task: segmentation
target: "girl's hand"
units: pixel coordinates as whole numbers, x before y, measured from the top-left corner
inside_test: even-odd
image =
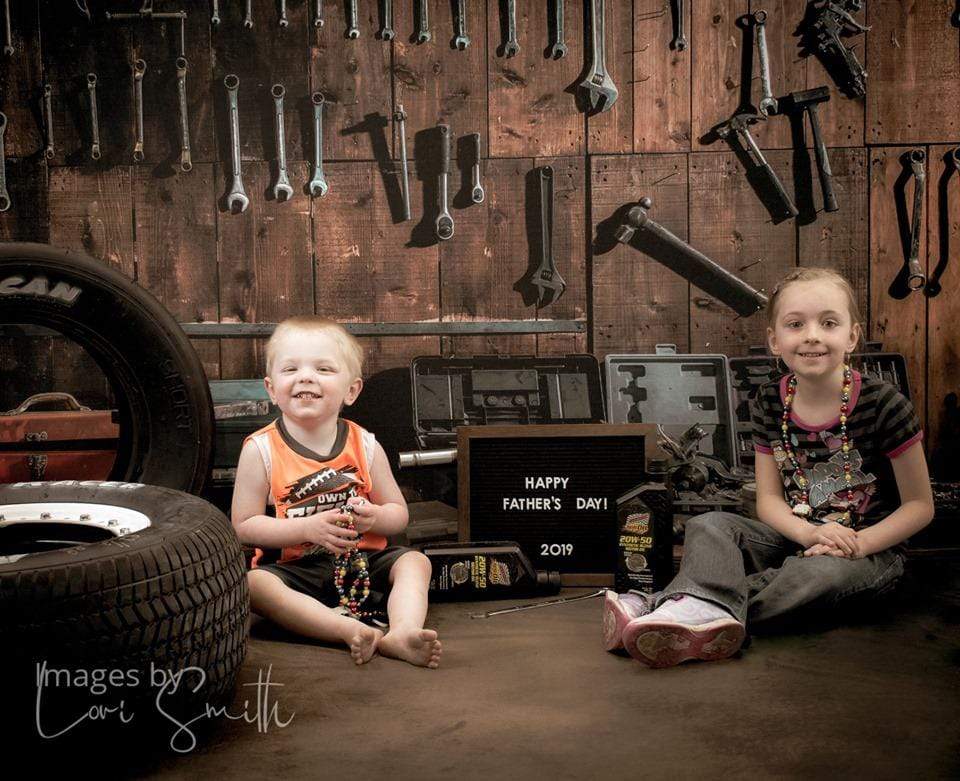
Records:
[[[308,517],[305,526],[307,536],[305,541],[320,545],[329,552],[335,555],[343,554],[356,547],[358,533],[345,527],[350,520],[350,516],[339,510],[326,510]]]
[[[860,545],[857,532],[850,528],[834,522],[829,522],[815,527],[810,542],[810,547],[821,544],[837,548],[845,556],[852,558],[861,558]]]
[[[807,548],[803,553],[803,557],[809,557],[823,555],[846,558],[847,556],[835,546],[829,545],[822,543],[817,543]]]
[[[375,524],[378,518],[381,506],[368,501],[360,497],[352,497],[347,500],[347,504],[351,509],[355,528],[360,533],[364,533],[370,530]]]

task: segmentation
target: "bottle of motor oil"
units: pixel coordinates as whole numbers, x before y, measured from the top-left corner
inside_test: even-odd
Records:
[[[672,491],[662,483],[642,483],[617,498],[618,533],[615,589],[621,593],[631,589],[651,593],[662,590],[673,577],[673,523]]]
[[[518,598],[558,593],[560,586],[560,572],[535,570],[516,542],[509,541],[492,541],[494,542],[437,543],[424,546],[422,550],[433,565],[429,596],[431,600],[469,600]]]

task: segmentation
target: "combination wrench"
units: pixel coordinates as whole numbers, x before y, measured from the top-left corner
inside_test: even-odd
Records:
[[[589,104],[592,111],[604,112],[610,109],[618,98],[618,91],[605,66],[605,0],[590,0],[590,24],[592,31],[592,66],[586,77],[579,86],[587,91]]]
[[[383,24],[378,34],[379,38],[384,41],[391,41],[395,38],[395,34],[393,12],[393,5],[392,0],[382,0],[381,13],[382,11]]]
[[[484,201],[485,194],[481,182],[481,137],[479,133],[475,133],[471,135],[474,154],[472,170],[472,188],[471,197],[473,202],[478,204]]]
[[[273,84],[271,91],[274,100],[275,112],[275,126],[278,167],[278,173],[276,181],[272,188],[273,196],[277,201],[282,202],[289,200],[293,194],[293,189],[290,185],[286,169],[285,140],[283,109],[283,102],[285,91],[283,84]]]
[[[675,25],[676,33],[670,45],[671,49],[678,51],[682,51],[686,49],[687,45],[687,41],[684,30],[684,4],[683,0],[674,0],[676,12],[676,20]]]
[[[438,212],[435,222],[435,234],[439,240],[445,241],[450,239],[454,234],[454,221],[448,210],[448,185],[450,161],[450,129],[448,125],[441,124],[439,128],[441,148],[441,162],[438,189]]]
[[[282,29],[288,27],[289,23],[288,16],[287,18],[286,0],[280,0],[280,8],[279,25]]]
[[[228,211],[235,213],[241,213],[249,206],[249,200],[245,193],[242,179],[238,105],[238,98],[239,78],[234,74],[228,74],[223,82],[228,94],[229,110],[229,119],[231,140],[232,176],[232,185],[226,200]]]
[[[568,49],[564,41],[564,0],[553,0],[554,30],[554,39],[549,50],[549,56],[556,61],[564,57],[567,53]]]
[[[429,0],[418,0],[419,5],[418,20],[417,43],[422,44],[431,40],[432,35],[429,29],[429,19],[428,4]]]
[[[453,47],[460,51],[464,50],[470,45],[471,41],[466,32],[466,0],[458,0],[457,4],[456,25],[456,34],[452,42]]]
[[[133,65],[134,95],[136,130],[137,137],[133,154],[135,162],[142,162],[144,159],[144,133],[143,110],[143,97],[142,88],[143,78],[146,71],[146,62],[142,59],[136,59]]]
[[[246,0],[245,9],[245,17],[243,23],[244,28],[248,29],[248,30],[253,28],[254,24],[252,13],[252,0]]]
[[[12,42],[12,33],[10,12],[9,5],[9,0],[4,0],[5,22],[5,44],[3,50],[4,56],[12,56],[14,52],[14,48]]]
[[[313,175],[308,185],[309,194],[313,197],[324,197],[329,188],[324,176],[322,152],[322,116],[325,99],[323,94],[315,91],[311,96],[313,107],[314,135],[314,170]]]
[[[516,9],[516,0],[507,0],[507,39],[503,49],[505,58],[510,58],[515,56],[519,53],[520,49],[517,38]]]
[[[544,166],[539,169],[541,225],[541,261],[531,278],[531,283],[538,289],[537,306],[541,308],[546,306],[558,299],[564,293],[566,285],[556,268],[553,255],[554,197],[553,167]]]
[[[323,0],[315,0],[314,9],[314,16],[313,23],[314,27],[319,28],[324,26]]]
[[[765,33],[765,26],[768,13],[764,10],[758,10],[752,14],[759,55],[759,62],[761,86],[761,98],[758,111],[766,117],[777,112],[777,100],[773,97],[771,85],[768,51]]]
[[[403,206],[404,221],[410,220],[410,203],[408,173],[408,166],[405,135],[405,126],[406,114],[403,108],[402,104],[398,104],[397,109],[394,115],[394,121],[398,125],[402,176],[401,181],[401,191]]]
[[[10,208],[11,202],[6,185],[5,160],[5,147],[4,138],[7,121],[6,115],[0,112],[0,212],[5,212]]]
[[[99,160],[101,156],[96,92],[97,76],[93,73],[87,73],[87,84],[91,122],[92,141],[90,154],[93,160]]]
[[[925,163],[926,156],[923,149],[914,149],[909,154],[909,160],[913,176],[915,180],[910,249],[906,264],[907,276],[906,284],[911,292],[923,289],[926,283],[926,276],[919,262],[919,254],[921,235],[923,204],[926,178]]]
[[[180,114],[181,132],[181,157],[180,166],[182,171],[187,172],[192,171],[192,165],[189,130],[187,107],[187,98],[185,82],[188,66],[187,58],[180,56],[175,61]]]
[[[358,26],[358,4],[357,0],[349,0],[348,5],[348,28],[346,34],[348,39],[354,40],[360,38],[360,32]]]
[[[45,116],[46,140],[46,145],[44,155],[49,160],[53,158],[55,154],[54,147],[54,139],[52,101],[52,89],[49,84],[45,84],[43,90],[43,108]]]
[[[210,22],[213,27],[218,27],[221,21],[219,9],[219,0],[212,0],[212,10]]]

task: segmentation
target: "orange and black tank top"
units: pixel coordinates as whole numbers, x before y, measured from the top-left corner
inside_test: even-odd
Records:
[[[253,440],[265,465],[278,518],[300,517],[344,506],[350,497],[358,496],[368,499],[371,489],[370,464],[373,458],[375,439],[371,433],[351,421],[340,419],[335,443],[330,454],[325,456],[316,453],[293,438],[283,424],[282,417],[248,436],[245,441]],[[322,546],[306,542],[285,548],[281,551],[279,562],[291,561],[309,554],[327,552]],[[359,547],[363,550],[381,550],[386,547],[386,537],[368,531],[363,536]],[[255,568],[264,554],[259,548],[253,562]]]

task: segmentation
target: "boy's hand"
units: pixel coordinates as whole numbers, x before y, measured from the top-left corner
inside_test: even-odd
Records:
[[[370,530],[374,525],[379,515],[380,505],[375,504],[361,497],[352,497],[348,499],[346,504],[351,508],[354,522],[354,526],[359,533],[364,533]]]
[[[817,543],[803,551],[803,557],[809,557],[823,555],[845,558],[850,558],[835,546],[821,543]]]
[[[860,558],[860,545],[856,531],[835,522],[829,522],[818,526],[814,524],[806,542],[807,550],[818,545],[824,545],[838,550],[840,555],[852,558]]]
[[[356,547],[358,533],[338,524],[347,524],[350,519],[349,515],[339,510],[327,510],[307,517],[305,525],[307,536],[305,541],[320,545],[329,552],[336,555],[345,553]]]

